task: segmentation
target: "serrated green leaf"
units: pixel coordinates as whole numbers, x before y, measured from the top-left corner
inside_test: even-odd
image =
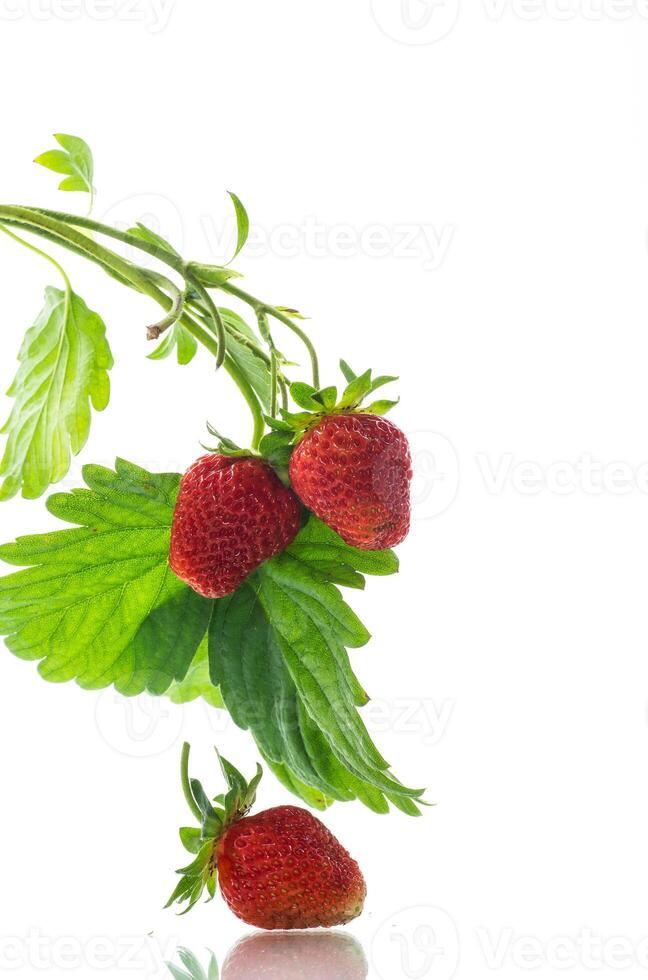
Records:
[[[74,293],[48,287],[45,293],[45,304],[33,326],[27,331],[19,355],[19,368],[8,393],[15,401],[11,414],[3,429],[8,438],[0,468],[4,480],[0,489],[0,499],[8,499],[21,490],[24,497],[35,498],[44,493],[48,486],[61,480],[69,470],[71,455],[79,453],[86,443],[90,431],[91,407],[100,412],[107,406],[110,393],[109,371],[114,362],[105,334],[107,329],[99,315],[88,308],[83,300]]]
[[[217,684],[236,724],[252,732],[263,755],[283,781],[303,798],[348,800],[359,799],[379,813],[388,809],[385,793],[412,798],[418,792],[404,788],[389,774],[387,765],[373,745],[356,709],[368,699],[351,668],[346,647],[364,645],[369,635],[327,576],[326,566],[358,573],[353,564],[382,575],[396,570],[396,560],[390,552],[373,554],[348,548],[330,529],[322,530],[318,520],[312,517],[289,550],[261,567],[235,594],[217,603],[208,634],[213,683]],[[322,543],[323,559],[318,558],[318,538]]]
[[[345,360],[340,360],[340,368],[345,379],[349,383],[353,381],[357,376],[353,371]]]
[[[83,468],[87,488],[49,497],[48,508],[56,516],[78,527],[19,539],[15,543],[0,547],[0,561],[29,567],[0,579],[0,629],[10,650],[23,659],[40,661],[39,671],[45,679],[58,682],[75,679],[82,687],[95,689],[113,685],[123,694],[164,693],[174,681],[183,681],[207,628],[213,606],[174,576],[168,565],[170,527],[180,478],[177,474],[154,474],[118,459],[115,471],[91,465]]]
[[[291,771],[288,766],[282,763],[275,763],[266,758],[265,761],[279,782],[292,793],[297,796],[313,809],[324,811],[332,806],[335,801],[320,791],[312,788],[301,782]]]
[[[228,193],[233,203],[235,211],[237,226],[237,240],[236,249],[230,262],[234,260],[243,248],[248,238],[250,225],[248,215],[246,210],[238,196],[229,190]]]
[[[87,143],[81,138],[65,134],[55,134],[55,138],[62,148],[48,151],[38,156],[34,162],[56,173],[68,175],[59,185],[59,189],[63,191],[80,191],[93,195],[94,164],[91,150]]]

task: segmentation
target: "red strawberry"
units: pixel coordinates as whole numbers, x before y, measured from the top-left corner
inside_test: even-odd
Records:
[[[205,597],[218,598],[232,593],[254,569],[286,548],[296,536],[300,526],[300,505],[293,492],[283,485],[272,468],[260,459],[251,457],[236,457],[211,453],[197,460],[184,474],[176,504],[172,528],[169,563],[176,575]]]
[[[356,918],[362,911],[366,895],[366,886],[358,865],[323,824],[305,809],[284,805],[238,821],[219,841],[217,859],[221,893],[234,914],[250,925],[265,929],[304,929],[342,925]]]
[[[289,471],[293,488],[305,505],[340,535],[347,544],[366,550],[375,550],[392,547],[403,541],[409,531],[410,517],[409,487],[412,476],[410,452],[406,437],[394,424],[384,418],[369,414],[348,413],[327,415],[306,432],[292,454]]]
[[[368,973],[368,965],[363,951],[357,940],[349,934],[335,932],[323,933],[303,932],[284,934],[275,932],[271,934],[255,933],[240,940],[228,955],[223,965],[222,980],[251,980],[258,977],[267,980],[303,980],[307,976],[309,980],[366,980]]]
[[[191,864],[178,872],[182,877],[168,903],[188,901],[188,910],[197,902],[205,889],[214,897],[218,879],[223,897],[235,915],[252,926],[270,930],[286,930],[336,926],[349,922],[362,912],[366,895],[366,886],[358,865],[323,824],[305,809],[292,806],[277,807],[253,816],[246,816],[253,805],[262,770],[258,766],[256,775],[249,785],[240,773],[224,759],[219,759],[230,790],[218,799],[218,806],[213,806],[199,782],[188,778],[189,746],[183,752],[183,785],[195,816],[202,822],[199,830],[184,828],[180,835],[187,849],[197,856]]]

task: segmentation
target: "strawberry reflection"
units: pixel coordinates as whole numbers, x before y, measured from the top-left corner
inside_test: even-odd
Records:
[[[177,952],[178,965],[171,963],[166,964],[174,980],[306,980],[367,980],[368,966],[362,947],[353,936],[338,932],[275,932],[271,933],[254,933],[240,940],[228,954],[220,974],[214,955],[210,953],[208,962],[203,965],[191,951],[180,947]]]
[[[299,980],[366,980],[368,973],[367,962],[362,947],[352,935],[338,932],[274,932],[270,933],[254,933],[240,940],[229,953],[223,965],[221,980]]]

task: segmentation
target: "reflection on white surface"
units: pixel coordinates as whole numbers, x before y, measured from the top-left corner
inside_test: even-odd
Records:
[[[367,980],[368,966],[364,952],[358,941],[351,935],[339,932],[277,932],[273,933],[254,933],[240,940],[229,953],[223,966],[221,980],[315,980]]]

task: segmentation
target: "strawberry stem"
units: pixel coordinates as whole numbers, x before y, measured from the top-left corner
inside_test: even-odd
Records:
[[[191,747],[186,741],[183,745],[181,756],[181,777],[183,792],[187,803],[194,817],[202,824],[203,815],[195,799],[191,785],[191,781],[189,775],[189,763]]]
[[[0,220],[54,242],[98,264],[109,274],[131,288],[152,298],[167,311],[173,309],[178,290],[156,273],[152,273],[123,258],[68,223],[95,230],[139,248],[170,265],[182,274],[185,265],[177,255],[153,246],[133,236],[118,231],[93,220],[63,213],[16,206],[0,206]],[[233,379],[247,403],[253,418],[253,448],[257,448],[265,430],[262,408],[254,391],[234,360],[227,353],[223,343],[219,344],[213,336],[185,312],[179,317],[179,321],[218,361],[223,351],[225,368]],[[155,284],[162,281],[167,282],[174,299]],[[223,322],[219,313],[214,325]],[[8,234],[8,229],[2,228]]]

